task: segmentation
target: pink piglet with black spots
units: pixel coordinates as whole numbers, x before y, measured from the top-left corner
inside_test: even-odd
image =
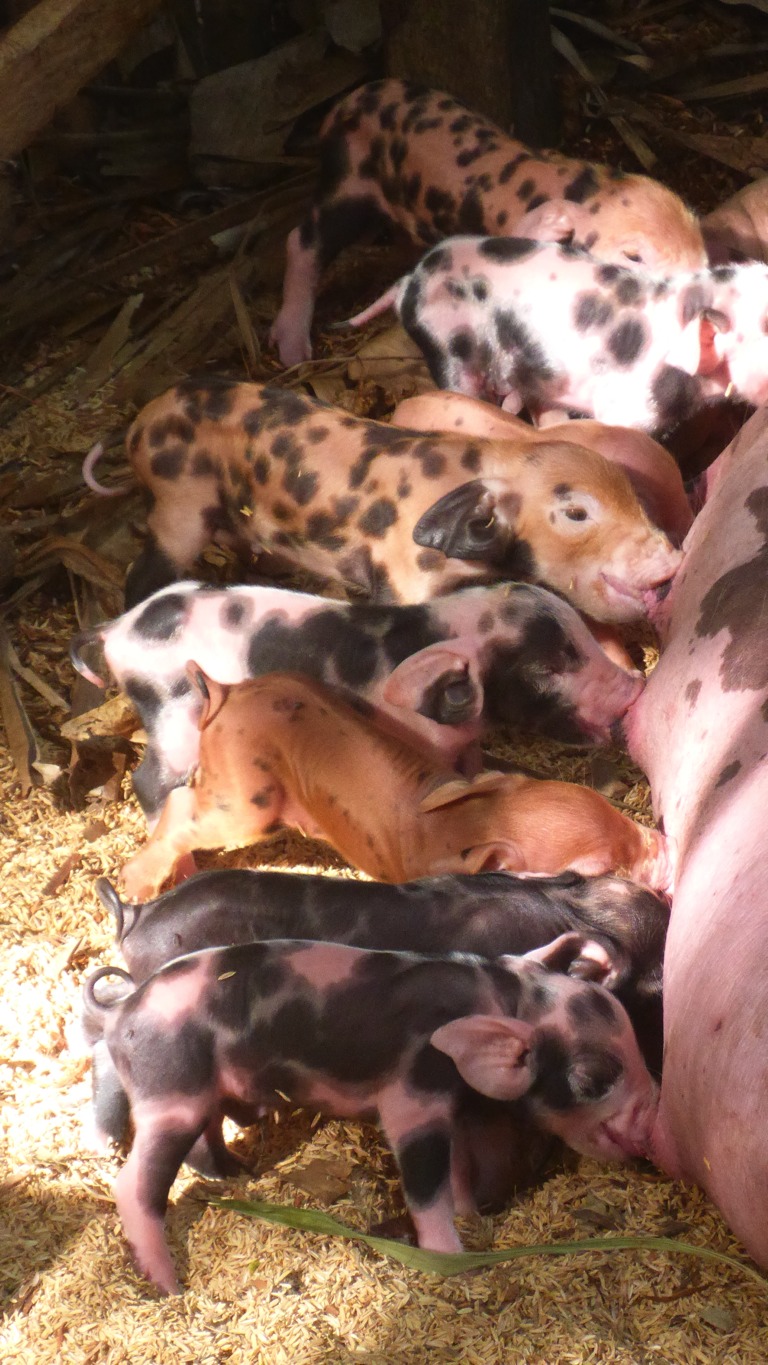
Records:
[[[299,940],[279,940],[201,951],[173,961],[132,992],[130,979],[101,999],[98,981],[116,968],[100,969],[85,983],[84,1027],[92,1045],[103,1039],[130,1104],[135,1131],[132,1150],[115,1183],[115,1196],[124,1232],[140,1270],[165,1294],[180,1291],[163,1226],[169,1192],[181,1164],[231,1116],[241,1125],[255,1122],[263,1108],[288,1103],[343,1116],[375,1116],[398,1160],[405,1196],[422,1247],[448,1253],[462,1249],[452,1215],[473,1210],[467,1159],[455,1115],[468,1087],[495,1100],[523,1100],[532,1120],[586,1154],[613,1161],[644,1153],[655,1114],[657,1088],[644,1065],[629,1021],[621,1005],[601,986],[563,974],[585,946],[581,935],[568,934],[523,956],[486,960],[463,954],[431,957]],[[606,952],[595,943],[589,951],[605,960]]]
[[[602,262],[573,246],[538,242],[527,238],[455,237],[432,249],[413,270],[350,322],[357,327],[393,306],[407,331],[422,350],[437,386],[493,401],[515,413],[525,406],[539,422],[574,411],[604,422],[664,434],[711,402],[731,395],[759,406],[768,399],[768,268],[760,263],[719,266],[689,274],[665,276]]]

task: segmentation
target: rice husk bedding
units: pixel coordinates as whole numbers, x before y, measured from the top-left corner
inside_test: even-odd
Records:
[[[169,1242],[186,1292],[165,1301],[132,1268],[110,1190],[121,1156],[95,1153],[86,1140],[91,1065],[76,1025],[82,982],[96,966],[117,960],[110,918],[92,891],[97,875],[116,876],[144,837],[144,822],[126,777],[121,798],[109,804],[95,794],[82,812],[60,811],[49,789],[36,788],[23,800],[7,747],[0,750],[0,1186],[1,1358],[5,1365],[118,1365],[216,1365],[228,1361],[386,1365],[428,1362],[635,1365],[651,1362],[763,1365],[768,1358],[768,1290],[727,1267],[651,1252],[605,1252],[526,1260],[453,1279],[411,1271],[352,1242],[286,1230],[214,1207],[208,1198],[221,1194],[329,1209],[339,1220],[368,1231],[404,1212],[395,1163],[371,1126],[299,1113],[268,1118],[242,1135],[231,1126],[232,1144],[251,1172],[222,1186],[183,1170],[173,1188],[167,1220]],[[740,1255],[740,1249],[703,1192],[668,1180],[647,1163],[615,1168],[568,1156],[537,1189],[520,1194],[505,1213],[460,1224],[466,1247],[481,1249],[612,1234],[666,1235]],[[71,602],[59,586],[31,597],[7,623],[22,661],[66,697],[74,679],[66,648],[77,626]],[[52,430],[84,450],[118,416],[104,398],[82,408],[63,390],[5,430],[0,455],[28,454],[30,466]],[[250,851],[200,857],[201,866],[265,866],[353,875],[327,847],[290,833]],[[591,754],[501,737],[491,751],[552,776],[587,781]],[[610,753],[625,787],[623,807],[641,820],[651,820],[647,785],[623,754]],[[55,743],[61,716],[22,682],[24,699],[38,732]],[[57,873],[59,889],[45,891]]]

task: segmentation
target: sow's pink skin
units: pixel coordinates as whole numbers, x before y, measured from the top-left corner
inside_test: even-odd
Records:
[[[672,866],[664,837],[624,816],[597,792],[577,784],[531,778],[518,773],[482,772],[470,782],[436,765],[359,714],[333,692],[296,675],[273,674],[226,689],[208,679],[191,663],[188,675],[202,695],[200,761],[189,786],[174,788],[147,843],[122,869],[127,896],[135,901],[151,896],[194,848],[243,847],[287,824],[328,840],[348,861],[379,881],[398,882],[426,875],[499,869],[554,874],[569,868],[587,875],[616,871],[656,889],[669,890]]]
[[[314,204],[303,223],[288,236],[283,302],[270,334],[284,364],[292,365],[311,356],[310,328],[319,275],[342,249],[365,231],[393,221],[417,243],[427,245],[460,232],[529,236],[549,240],[574,239],[604,261],[639,262],[651,269],[694,270],[706,263],[700,227],[678,196],[655,180],[549,152],[535,152],[443,93],[398,80],[370,82],[346,97],[328,116],[321,131],[319,183]]]
[[[665,1055],[661,1103],[652,1145],[662,1168],[702,1184],[753,1258],[768,1267],[768,1128],[768,1048],[765,1035],[768,986],[766,847],[768,834],[768,412],[756,413],[719,460],[719,476],[690,533],[684,567],[669,598],[665,649],[643,697],[631,712],[626,727],[633,755],[650,777],[656,815],[678,845],[677,878],[664,966]]]
[[[452,1216],[473,1210],[466,1156],[455,1119],[466,1086],[493,1099],[523,1101],[532,1119],[580,1152],[611,1161],[645,1152],[658,1096],[624,1010],[601,986],[564,975],[570,961],[586,949],[610,971],[605,951],[574,933],[519,958],[428,957],[292,939],[202,951],[172,962],[121,1001],[101,1002],[97,982],[116,968],[101,969],[85,984],[84,1023],[92,1044],[102,1036],[130,1104],[135,1130],[133,1148],[114,1185],[123,1230],[141,1272],[166,1294],[180,1291],[163,1230],[168,1194],[180,1166],[201,1142],[221,1141],[221,1119],[230,1114],[241,1124],[254,1122],[262,1106],[288,1103],[343,1116],[375,1116],[398,1160],[405,1197],[422,1247],[445,1252],[462,1249]]]
[[[513,413],[525,406],[535,415],[574,410],[605,423],[668,432],[710,401],[731,395],[757,405],[768,400],[768,270],[763,264],[725,265],[693,273],[665,277],[601,262],[576,248],[518,238],[455,237],[429,252],[412,273],[402,279],[350,323],[358,326],[392,306],[423,353],[437,386],[501,403]]]
[[[611,426],[589,419],[576,419],[539,429],[534,427],[495,405],[454,392],[442,390],[418,395],[402,400],[392,413],[392,424],[426,431],[445,430],[492,439],[513,439],[535,446],[543,440],[569,441],[579,446],[589,448],[623,468],[652,522],[664,530],[675,545],[681,544],[691,526],[693,515],[679,467],[672,455],[646,433],[626,426]]]
[[[644,680],[608,659],[574,609],[543,588],[519,583],[469,589],[424,604],[389,606],[339,602],[307,594],[259,585],[218,589],[182,581],[160,591],[121,616],[78,636],[70,647],[75,668],[98,685],[105,685],[82,656],[97,648],[110,674],[135,706],[148,736],[146,755],[133,775],[135,791],[150,822],[155,821],[169,792],[187,779],[199,759],[201,696],[188,680],[185,665],[192,658],[215,683],[230,685],[276,670],[297,670],[332,687],[438,763],[475,772],[480,764],[478,741],[484,731],[496,725],[522,726],[567,743],[606,742],[610,729],[638,696]]]

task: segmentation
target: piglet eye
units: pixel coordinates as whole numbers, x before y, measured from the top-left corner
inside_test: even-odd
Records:
[[[642,257],[638,252],[626,251],[621,252],[625,259],[633,263],[642,263]]]
[[[564,509],[566,517],[571,520],[577,522],[582,522],[588,519],[588,513],[585,508],[578,506],[570,506]]]
[[[574,1059],[569,1074],[572,1091],[578,1102],[598,1101],[606,1096],[620,1080],[624,1070],[617,1057],[611,1054],[586,1049]]]
[[[448,684],[445,688],[438,707],[439,719],[445,723],[456,722],[460,714],[467,711],[473,704],[475,700],[475,688],[468,678]]]

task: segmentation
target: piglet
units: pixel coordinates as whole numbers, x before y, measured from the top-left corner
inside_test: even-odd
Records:
[[[190,785],[173,789],[149,841],[122,871],[128,897],[139,901],[154,893],[183,857],[196,848],[244,846],[288,823],[327,840],[350,862],[380,881],[396,882],[430,874],[500,869],[553,873],[569,868],[588,875],[616,871],[663,891],[671,885],[671,863],[663,836],[630,820],[595,791],[575,784],[539,780],[511,773],[483,772],[471,783],[439,767],[376,726],[322,686],[299,676],[275,674],[228,689],[210,681],[191,663],[189,677],[205,697],[201,715],[200,763]]]
[[[137,985],[173,958],[203,948],[291,936],[371,948],[443,953],[461,951],[492,957],[508,953],[519,954],[540,946],[564,932],[578,932],[601,945],[610,955],[614,969],[603,981],[628,1010],[649,1068],[661,1073],[661,966],[669,912],[665,899],[638,884],[610,875],[585,877],[571,871],[555,876],[519,877],[507,872],[447,875],[392,885],[349,878],[244,869],[225,869],[199,873],[145,904],[124,902],[107,878],[98,878],[93,889],[115,920],[115,941]],[[578,957],[569,970],[587,976],[594,964]]]
[[[586,947],[582,936],[569,934],[523,957],[420,956],[297,940],[279,940],[204,951],[174,960],[137,989],[102,1005],[96,987],[109,968],[95,972],[84,988],[84,1023],[92,1041],[102,1036],[130,1103],[136,1137],[129,1157],[116,1179],[115,1196],[123,1228],[140,1270],[165,1294],[180,1291],[162,1227],[168,1196],[179,1166],[206,1134],[219,1134],[225,1115],[247,1125],[285,1096],[290,1104],[342,1115],[376,1116],[398,1161],[406,1200],[422,1247],[445,1252],[461,1250],[452,1215],[472,1210],[466,1156],[456,1132],[455,1115],[468,1086],[495,1100],[524,1100],[532,1119],[580,1152],[611,1161],[645,1152],[658,1096],[622,1007],[599,985],[574,980],[560,971]]]
[[[642,677],[609,661],[574,608],[543,588],[518,583],[465,589],[424,604],[390,606],[350,603],[260,585],[213,588],[186,581],[160,591],[130,611],[77,637],[70,646],[73,665],[94,683],[105,684],[84,657],[99,652],[99,665],[128,694],[148,734],[145,756],[133,775],[134,789],[150,823],[157,819],[168,792],[187,779],[198,761],[201,696],[185,675],[186,662],[192,657],[217,683],[232,684],[269,672],[297,670],[336,689],[441,764],[474,774],[480,765],[479,738],[488,726],[511,725],[567,743],[601,743],[643,687]]]
[[[590,449],[623,469],[652,522],[663,529],[675,545],[681,545],[693,521],[693,514],[678,464],[671,454],[645,432],[623,426],[611,426],[589,419],[573,420],[547,426],[543,432],[493,404],[450,391],[435,391],[404,399],[396,407],[391,420],[393,425],[428,431],[451,431],[462,435],[526,443],[534,448],[543,441],[571,442],[580,447]]]
[[[393,306],[408,332],[421,348],[437,386],[503,403],[513,413],[525,406],[535,415],[572,409],[603,422],[666,432],[714,399],[733,395],[758,405],[768,400],[768,269],[760,263],[716,268],[668,277],[599,262],[582,250],[519,238],[455,237],[429,252],[416,268],[350,322],[357,327]]]
[[[589,248],[602,261],[642,263],[647,269],[694,270],[707,263],[701,231],[693,214],[672,190],[645,176],[624,174],[610,167],[531,149],[444,93],[394,79],[368,83],[344,98],[327,116],[320,138],[321,173],[314,203],[303,222],[288,237],[283,302],[270,334],[284,364],[293,365],[311,356],[310,327],[319,276],[341,249],[366,231],[393,221],[421,246],[461,232],[538,237],[543,240],[572,240]]]
[[[489,957],[529,952],[565,932],[579,932],[611,957],[611,972],[585,954],[570,962],[569,972],[584,979],[598,978],[622,1002],[631,1020],[646,1064],[656,1078],[661,1072],[661,965],[668,913],[664,900],[641,886],[613,876],[585,877],[569,872],[556,877],[519,878],[504,872],[426,878],[398,885],[297,873],[229,869],[199,873],[151,902],[126,904],[106,877],[97,880],[94,889],[105,908],[114,916],[116,942],[137,986],[175,957],[202,949],[291,936],[358,947],[435,954],[470,952]],[[480,1209],[505,1207],[514,1191],[529,1185],[541,1171],[551,1145],[527,1123],[518,1106],[483,1099],[471,1093],[456,1119],[472,1153],[472,1186]],[[93,1124],[88,1131],[89,1140],[125,1142],[130,1115],[128,1101],[101,1037],[93,1045]],[[210,1179],[237,1172],[237,1159],[221,1145],[201,1141],[186,1163]]]
[[[323,579],[357,589],[377,602],[419,603],[466,585],[504,579],[539,581],[600,621],[639,620],[659,585],[669,582],[681,559],[662,531],[651,525],[623,471],[594,452],[553,441],[540,443],[535,460],[512,440],[502,443],[438,433],[428,436],[348,414],[302,394],[257,384],[179,384],[140,411],[127,436],[127,453],[148,497],[147,542],[125,581],[128,607],[187,572],[214,535],[239,549],[246,563],[263,550]]]
[[[714,264],[748,260],[768,262],[768,176],[764,176],[745,186],[700,221],[710,261]]]

